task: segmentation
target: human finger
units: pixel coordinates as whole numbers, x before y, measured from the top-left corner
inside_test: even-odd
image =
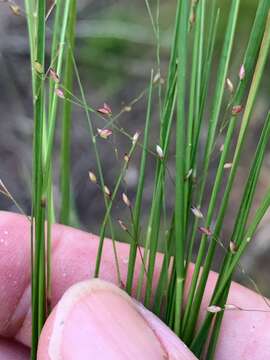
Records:
[[[194,356],[183,342],[163,323],[154,315],[140,304],[131,299],[123,290],[113,284],[97,279],[93,279],[78,283],[67,290],[46,322],[42,332],[39,344],[37,360],[71,359],[82,360],[88,359],[133,360],[137,359],[172,360],[196,360]]]

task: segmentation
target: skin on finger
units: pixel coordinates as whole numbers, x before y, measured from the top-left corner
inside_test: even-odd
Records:
[[[16,336],[18,340],[30,346],[30,334],[31,328],[29,287],[30,277],[30,225],[26,217],[9,213],[0,212],[0,289],[0,335]],[[53,228],[52,285],[52,301],[55,305],[65,291],[76,282],[87,279],[93,276],[98,243],[98,237],[84,232],[56,224]],[[268,330],[270,325],[270,312],[236,311],[226,311],[217,350],[216,360],[232,358],[242,359],[245,353],[244,359],[260,360],[266,358],[270,358],[270,334]],[[233,283],[228,303],[244,308],[261,309],[270,311],[260,296],[239,285]],[[100,277],[111,282],[117,283],[113,252],[111,242],[105,240]],[[127,267],[128,245],[117,243],[120,269],[124,283]],[[203,318],[216,280],[216,274],[211,272],[202,306],[201,318]],[[159,257],[157,261],[155,280],[156,281],[161,258]],[[192,273],[192,265],[187,277],[187,284],[189,283]],[[138,266],[135,272],[135,283],[139,271]],[[248,340],[252,334],[252,341]],[[250,351],[251,346],[254,351]]]
[[[114,285],[97,279],[93,279],[76,284],[65,293],[53,313],[48,319],[41,336],[38,352],[38,360],[82,359],[92,359],[131,360],[135,359],[176,360],[195,360],[194,356],[189,350],[175,335],[170,329],[144,307],[133,300],[123,291]]]
[[[1,338],[0,339],[0,356],[1,360],[29,360],[30,354],[30,353],[29,349],[22,345],[14,341]]]
[[[29,237],[30,225],[25,217],[6,213],[0,213],[0,301],[0,336],[13,337],[22,325],[25,317],[29,309],[30,293],[30,242]]]
[[[14,337],[24,344],[30,346],[31,338],[30,288],[30,223],[25,216],[17,215],[5,212],[0,212],[0,239],[3,237],[7,243],[0,247],[0,270],[3,269],[0,273],[0,283],[5,292],[0,292],[0,304],[4,304],[0,308],[0,335]],[[52,247],[52,262],[51,266],[53,275],[52,282],[52,306],[55,306],[63,294],[69,287],[78,282],[93,277],[95,268],[95,262],[99,240],[97,236],[65,226],[59,225],[54,225],[52,233],[53,242]],[[101,278],[110,282],[118,284],[116,269],[112,244],[111,240],[105,240],[100,273]],[[129,248],[127,244],[116,243],[119,260],[119,267],[123,278],[121,279],[124,284],[126,280],[128,252]],[[138,259],[134,277],[134,283],[136,284],[139,274],[140,268],[140,260],[138,255]],[[160,266],[161,257],[159,256],[157,260],[157,264],[153,288],[154,288]]]

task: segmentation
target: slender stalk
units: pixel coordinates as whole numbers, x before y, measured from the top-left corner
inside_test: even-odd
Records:
[[[153,201],[151,210],[150,219],[148,226],[147,238],[146,243],[146,250],[148,250],[148,241],[149,243],[149,253],[148,260],[147,277],[145,297],[144,303],[146,307],[150,306],[153,284],[153,278],[155,266],[157,249],[158,247],[159,233],[161,216],[162,204],[162,200],[164,188],[164,165],[163,160],[157,160],[161,162],[161,167],[159,170],[157,177],[157,185],[153,195]]]
[[[112,193],[110,196],[110,199],[107,206],[105,215],[100,230],[100,236],[99,245],[96,257],[95,277],[97,277],[98,276],[100,267],[102,254],[105,235],[106,226],[109,219],[110,214],[113,203],[114,200],[125,175],[128,164],[129,163],[125,161],[120,174],[117,180],[116,184]],[[133,142],[132,146],[128,154],[129,159],[132,155],[136,147],[137,142]],[[119,271],[118,274],[119,276]]]
[[[176,284],[175,321],[174,330],[178,335],[180,332],[180,328],[182,309],[184,278],[184,252],[186,229],[186,224],[187,188],[187,184],[185,180],[186,170],[186,136],[185,132],[186,126],[185,121],[186,77],[186,72],[188,45],[187,41],[188,31],[189,1],[185,0],[181,2],[180,19],[179,34],[178,38],[182,40],[179,42],[178,51],[177,78],[177,113],[176,136],[176,168],[175,197],[175,212],[177,219],[175,223],[175,236]]]
[[[42,162],[43,154],[43,141],[42,143],[44,118],[43,114],[44,106],[44,84],[43,73],[45,58],[45,17],[46,5],[44,0],[38,0],[37,4],[37,23],[36,32],[35,55],[31,57],[36,59],[32,65],[35,69],[34,92],[34,133],[33,156],[33,206],[34,228],[33,234],[35,239],[32,242],[33,271],[32,278],[32,344],[31,357],[35,360],[37,348],[38,339],[45,321],[46,311],[46,304],[45,300],[46,288],[45,273],[46,275],[45,258],[45,237],[44,233],[45,219],[45,214],[44,201],[47,201],[42,197],[43,175],[43,166]]]
[[[162,314],[162,305],[168,308],[169,304],[170,296],[168,296],[169,292],[169,284],[170,274],[169,270],[171,261],[173,254],[175,240],[174,236],[175,218],[173,214],[170,228],[165,239],[165,243],[167,248],[164,254],[162,266],[159,276],[159,280],[156,289],[153,308],[153,312],[158,315]],[[166,313],[166,310],[163,312]]]
[[[219,20],[219,16],[220,12],[212,10],[211,23],[210,30],[212,35],[211,40],[209,43],[209,47],[208,51],[207,60],[205,61],[204,80],[202,81],[203,85],[202,94],[197,93],[197,97],[201,100],[200,105],[200,109],[198,117],[195,122],[193,138],[192,159],[191,165],[192,173],[192,179],[195,183],[194,187],[196,187],[197,178],[196,180],[197,172],[199,170],[198,157],[198,148],[203,122],[203,117],[205,110],[206,106],[206,97],[209,85],[211,72],[210,72],[213,60],[214,48]],[[195,218],[191,227],[192,229],[188,246],[187,247],[187,254],[186,269],[191,260],[194,247],[195,239],[197,234],[198,220],[199,219]],[[200,205],[197,206],[200,207]]]
[[[145,272],[144,266],[147,262],[149,251],[149,247],[151,247],[149,266],[147,273],[147,287],[148,289],[145,295],[145,303],[150,306],[150,302],[152,290],[152,282],[158,241],[160,225],[161,210],[162,206],[161,205],[165,181],[165,166],[168,155],[169,144],[171,133],[173,117],[176,99],[175,78],[169,88],[169,95],[164,107],[161,131],[161,144],[164,155],[163,159],[159,159],[157,162],[154,192],[152,199],[149,221],[148,222],[146,239],[144,245],[144,259],[141,269],[137,287],[137,298],[141,300],[141,294],[144,274]]]
[[[131,294],[132,290],[135,264],[137,253],[137,248],[139,241],[140,218],[141,212],[142,201],[145,179],[145,173],[147,158],[148,153],[147,152],[148,143],[149,139],[149,135],[151,120],[152,93],[153,83],[153,71],[151,73],[148,96],[148,100],[146,118],[144,137],[142,154],[141,159],[140,173],[137,187],[136,194],[135,204],[133,212],[133,222],[132,241],[130,247],[128,269],[126,288],[126,291]]]
[[[50,91],[52,95],[50,103],[50,110],[48,116],[48,137],[47,150],[45,156],[44,184],[43,185],[43,193],[45,193],[47,189],[49,177],[48,176],[50,169],[53,148],[55,128],[56,122],[56,117],[58,101],[58,97],[56,91],[60,85],[56,82],[54,82],[51,91]],[[66,38],[68,22],[70,11],[71,4],[71,0],[67,0],[63,2],[64,6],[62,16],[63,19],[61,29],[59,40],[57,55],[58,55],[55,69],[58,76],[61,78],[62,74],[63,63]],[[60,8],[62,0],[57,4]]]
[[[75,75],[79,86],[80,92],[82,99],[83,107],[85,111],[86,116],[92,143],[94,150],[94,154],[95,154],[101,188],[104,189],[105,184],[104,181],[103,172],[98,150],[92,122],[90,116],[90,112],[89,108],[87,104],[86,97],[81,80],[76,62],[73,53],[72,58]],[[108,220],[109,224],[111,233],[113,248],[114,253],[117,272],[118,276],[118,281],[120,285],[121,281],[119,271],[119,266],[118,259],[116,251],[115,242],[114,232],[111,220],[110,213],[109,211]],[[99,259],[97,258],[94,276],[98,278],[100,268],[104,238],[100,239],[100,243],[98,251],[99,253]],[[108,200],[107,195],[103,192],[104,198],[104,202],[107,212],[108,206]]]
[[[60,189],[61,193],[61,201],[60,222],[68,225],[70,224],[71,206],[71,179],[70,166],[71,162],[70,158],[71,126],[72,103],[68,101],[68,94],[72,93],[73,85],[73,65],[72,54],[74,50],[76,17],[76,6],[77,8],[76,0],[71,0],[70,16],[67,31],[67,42],[68,44],[66,57],[64,81],[65,95],[63,106],[62,131],[61,144],[61,179],[60,177],[61,183]]]
[[[216,84],[216,88],[214,94],[213,105],[211,115],[209,122],[209,126],[208,130],[207,139],[203,164],[203,171],[204,171],[200,187],[198,198],[198,204],[200,205],[203,196],[206,180],[214,143],[215,143],[215,138],[218,121],[221,107],[224,88],[227,73],[232,50],[233,42],[235,34],[236,26],[240,4],[240,0],[236,0],[231,3],[230,13],[228,21],[226,34],[225,38],[219,66]]]

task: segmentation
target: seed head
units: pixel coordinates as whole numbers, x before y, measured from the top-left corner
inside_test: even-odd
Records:
[[[110,197],[111,195],[111,193],[108,187],[105,185],[104,188],[104,192],[106,196]]]
[[[245,68],[243,64],[242,64],[239,71],[239,78],[241,82],[245,77]]]
[[[122,199],[126,206],[130,208],[131,206],[131,205],[130,201],[128,197],[124,192],[122,195]]]
[[[134,146],[137,142],[139,137],[139,133],[137,132],[133,135],[132,143]]]
[[[191,209],[191,210],[195,216],[196,217],[202,219],[204,217],[200,209],[196,207],[192,206]]]
[[[153,79],[153,80],[154,85],[156,83],[160,80],[161,75],[159,71],[155,74],[155,75]]]
[[[228,89],[230,93],[233,93],[234,91],[234,86],[232,82],[228,77],[226,80],[226,84]]]
[[[100,113],[104,115],[110,116],[112,115],[112,111],[109,105],[105,103],[104,102],[103,106],[96,110]]]
[[[211,230],[208,228],[204,227],[200,227],[198,228],[200,232],[201,232],[205,235],[207,236],[211,236],[213,235]]]
[[[229,245],[231,253],[234,254],[237,252],[238,248],[238,247],[235,242],[231,241]]]
[[[232,115],[235,116],[239,114],[243,111],[243,106],[241,105],[235,105],[234,107],[233,105],[232,111]]]
[[[54,82],[59,83],[60,80],[58,75],[54,69],[52,67],[51,69],[50,67],[49,72],[50,77]]]
[[[128,228],[122,220],[119,219],[117,220],[119,224],[122,229],[122,230],[127,231],[128,231]]]
[[[95,174],[93,172],[89,171],[89,178],[91,182],[96,184],[97,183],[97,179]]]
[[[60,98],[65,99],[64,93],[62,89],[60,88],[56,88],[55,91],[56,95]]]
[[[228,169],[232,168],[233,164],[234,163],[225,163],[224,165],[224,169]]]
[[[108,139],[109,136],[112,135],[112,131],[108,129],[100,129],[98,128],[97,130],[100,137],[104,139]]]
[[[164,158],[164,154],[162,148],[158,145],[156,145],[156,151],[160,159],[163,159]]]
[[[125,106],[124,109],[125,112],[130,112],[132,109],[132,107],[130,106]]]
[[[207,307],[207,311],[211,313],[217,313],[221,311],[222,309],[220,306],[212,305]]]
[[[128,154],[126,152],[124,155],[124,160],[127,164],[129,162],[130,158]]]
[[[9,6],[9,7],[14,15],[19,16],[21,15],[21,9],[18,5],[10,3]]]

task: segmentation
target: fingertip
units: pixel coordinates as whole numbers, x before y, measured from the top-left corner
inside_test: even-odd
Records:
[[[152,359],[159,360],[170,359],[174,360],[179,359],[190,360],[195,358],[185,345],[154,315],[133,300],[123,291],[114,285],[100,280],[95,279],[76,284],[65,293],[53,313],[49,318],[42,333],[38,351],[38,360],[79,359],[115,359],[119,360],[130,359]]]

